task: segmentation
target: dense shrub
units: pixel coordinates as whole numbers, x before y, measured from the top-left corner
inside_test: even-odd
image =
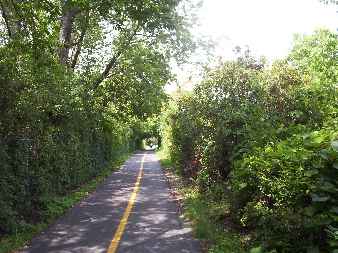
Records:
[[[336,84],[336,50],[338,43],[337,36],[327,31],[318,31],[314,34],[297,40],[295,46],[287,60],[277,61],[269,67],[247,55],[236,60],[226,62],[207,73],[201,83],[197,85],[191,94],[178,94],[164,113],[162,132],[169,152],[176,165],[186,176],[195,178],[201,191],[216,189],[214,185],[223,185],[228,189],[223,192],[230,201],[231,217],[235,223],[251,231],[253,242],[259,243],[267,250],[281,252],[322,252],[338,249],[337,240],[337,158],[338,94]],[[324,62],[329,65],[327,69],[320,66]],[[329,55],[330,61],[324,60]]]
[[[258,148],[246,156],[241,160],[236,162],[231,181],[233,192],[234,205],[241,211],[236,214],[242,224],[249,227],[258,228],[258,237],[265,243],[268,248],[274,248],[281,252],[288,252],[292,251],[303,252],[310,248],[325,250],[326,239],[329,235],[325,232],[328,227],[332,229],[337,226],[337,199],[336,195],[338,178],[336,169],[337,165],[338,150],[336,146],[338,137],[335,127],[326,127],[321,130],[304,134],[307,129],[303,129],[302,134],[296,134],[289,138],[274,144],[269,144],[262,148]],[[331,243],[335,244],[332,237]]]
[[[54,77],[43,74],[43,68],[38,74],[44,76],[44,80],[29,80],[25,77],[21,79],[22,70],[13,74],[14,70],[10,70],[10,63],[0,64],[1,73],[0,78],[0,99],[1,103],[0,136],[1,149],[0,154],[1,167],[0,184],[0,234],[13,232],[23,228],[26,223],[37,222],[41,220],[44,209],[48,200],[54,196],[64,194],[86,182],[105,168],[120,155],[135,149],[135,136],[132,128],[128,122],[114,121],[106,117],[94,109],[84,107],[79,100],[74,100],[70,93],[80,85],[70,80],[66,73]],[[36,78],[35,74],[31,72],[30,79]],[[25,72],[31,71],[31,68],[25,68]],[[53,72],[57,72],[57,64]]]

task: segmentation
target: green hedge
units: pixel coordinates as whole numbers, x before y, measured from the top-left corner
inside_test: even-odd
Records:
[[[105,168],[122,155],[136,149],[139,133],[133,122],[128,119],[117,119],[98,103],[95,97],[88,96],[83,89],[83,85],[75,74],[69,73],[54,60],[46,55],[46,61],[50,60],[46,65],[42,65],[37,73],[32,59],[23,57],[21,62],[16,62],[12,59],[16,55],[6,55],[10,49],[0,48],[0,55],[4,56],[0,62],[0,164],[1,168],[0,179],[0,235],[13,233],[23,229],[30,224],[40,222],[49,199],[55,196],[61,196],[71,191],[97,175]]]

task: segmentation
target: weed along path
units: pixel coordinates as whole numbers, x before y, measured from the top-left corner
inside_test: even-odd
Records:
[[[24,253],[80,252],[85,253],[89,252],[120,253],[158,253],[162,252],[167,253],[197,253],[201,251],[198,241],[193,239],[190,228],[186,227],[178,216],[176,204],[170,198],[167,184],[158,160],[153,152],[140,152],[135,154],[124,164],[120,170],[114,173],[92,194],[73,208],[63,217],[43,233],[32,240],[31,244],[19,252]]]

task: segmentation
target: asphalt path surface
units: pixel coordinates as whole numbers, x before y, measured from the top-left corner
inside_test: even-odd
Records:
[[[140,169],[142,157],[144,156],[143,173],[136,198],[117,248],[116,252],[121,253],[173,253],[196,253],[201,252],[199,242],[193,238],[191,230],[179,217],[177,205],[170,197],[165,177],[161,170],[159,162],[153,151],[137,152],[126,161],[119,171],[115,172],[87,198],[74,207],[64,216],[59,219],[48,229],[33,239],[30,245],[19,252],[24,253],[64,253],[69,252],[94,253],[107,252],[112,240],[124,214],[135,186]]]

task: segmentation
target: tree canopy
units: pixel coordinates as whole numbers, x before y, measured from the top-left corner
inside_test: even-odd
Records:
[[[0,209],[0,235],[24,230],[27,224],[43,221],[48,218],[48,208],[54,197],[63,195],[97,175],[106,167],[123,155],[140,147],[147,130],[143,121],[158,115],[167,97],[163,87],[173,77],[169,65],[170,60],[182,61],[193,48],[193,43],[188,29],[189,17],[184,11],[189,2],[181,0],[158,1],[154,0],[142,0],[138,1],[122,0],[111,1],[105,0],[46,0],[40,1],[0,0],[0,143],[2,148],[0,152],[1,170]]]

